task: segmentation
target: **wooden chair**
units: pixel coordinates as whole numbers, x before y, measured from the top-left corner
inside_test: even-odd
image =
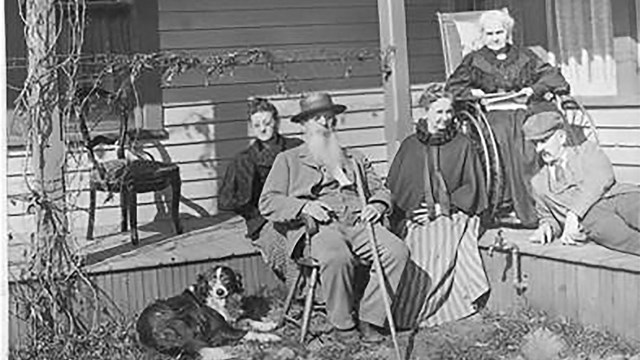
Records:
[[[314,299],[319,277],[320,263],[315,259],[311,257],[311,233],[314,233],[315,221],[311,218],[304,215],[303,220],[305,224],[305,241],[302,256],[296,259],[298,267],[298,277],[289,290],[285,303],[282,322],[287,321],[301,328],[300,339],[300,343],[304,343],[309,327],[312,312],[315,310],[325,313],[326,311],[325,306],[314,304]],[[289,314],[297,293],[300,290],[302,282],[306,283],[304,302],[304,307],[302,317],[299,321]]]
[[[155,161],[150,154],[146,154],[148,159],[139,158],[131,160],[125,157],[126,147],[131,145],[134,132],[129,131],[128,127],[129,115],[131,107],[127,105],[127,99],[100,89],[80,89],[78,99],[85,99],[82,103],[87,104],[95,100],[105,101],[115,109],[120,119],[118,137],[101,135],[91,138],[86,121],[88,112],[86,106],[82,106],[80,113],[83,118],[80,122],[80,129],[85,140],[85,146],[93,166],[90,175],[90,190],[89,217],[87,231],[87,240],[93,239],[93,234],[95,218],[96,196],[97,191],[120,193],[121,221],[121,231],[131,230],[131,240],[134,245],[139,245],[139,238],[137,228],[137,193],[161,191],[171,186],[172,190],[171,209],[172,221],[177,234],[181,234],[183,230],[179,218],[179,206],[181,187],[180,168],[175,164]],[[116,160],[100,161],[95,157],[95,147],[102,144],[107,145],[116,144]]]

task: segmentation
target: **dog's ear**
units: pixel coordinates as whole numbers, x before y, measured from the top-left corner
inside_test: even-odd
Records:
[[[199,274],[196,281],[195,286],[194,293],[198,299],[204,301],[209,295],[210,290],[211,292],[211,287],[209,283],[209,276],[205,273],[203,274]]]
[[[242,279],[242,275],[238,272],[235,272],[234,270],[235,279],[234,284],[234,288],[235,292],[239,293],[243,293],[244,291],[243,283]]]

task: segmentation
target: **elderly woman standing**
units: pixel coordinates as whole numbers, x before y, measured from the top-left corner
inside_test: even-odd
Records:
[[[482,168],[472,144],[467,137],[458,132],[453,121],[452,94],[445,92],[441,84],[433,84],[426,89],[419,101],[424,114],[416,123],[416,133],[406,138],[402,143],[391,165],[387,180],[393,199],[392,226],[403,238],[410,250],[411,256],[399,288],[394,306],[394,313],[399,328],[415,328],[419,326],[432,326],[469,316],[477,311],[477,301],[489,288],[477,245],[479,226],[479,215],[487,206],[487,199],[483,184]]]
[[[522,133],[522,126],[526,119],[528,113],[533,107],[554,109],[554,105],[545,101],[545,93],[569,94],[569,85],[561,74],[558,69],[543,61],[529,49],[516,46],[512,42],[512,33],[514,21],[505,10],[491,10],[482,14],[480,22],[483,47],[465,56],[461,63],[447,81],[447,89],[460,99],[482,98],[489,94],[502,93],[518,93],[519,103],[504,104],[488,112],[487,117],[496,137],[505,177],[505,189],[500,205],[510,219],[524,226],[535,227],[537,220],[528,185],[530,178],[538,168],[535,153],[532,145],[524,140]]]
[[[261,252],[265,261],[280,279],[289,280],[296,275],[296,265],[289,257],[285,248],[285,237],[276,230],[260,213],[258,209],[258,201],[267,177],[276,157],[279,153],[297,146],[303,142],[299,139],[281,136],[278,132],[279,120],[279,115],[275,106],[266,99],[252,97],[249,101],[250,131],[255,140],[249,147],[237,155],[226,169],[221,187],[219,191],[219,208],[223,210],[232,211],[244,217],[247,229],[246,235]]]

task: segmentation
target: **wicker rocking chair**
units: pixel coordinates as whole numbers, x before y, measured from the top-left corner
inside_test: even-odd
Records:
[[[130,107],[126,105],[127,101],[115,96],[111,93],[100,89],[83,90],[82,98],[106,100],[110,104],[115,107],[120,118],[119,133],[117,139],[113,136],[100,135],[90,138],[86,121],[80,121],[80,126],[85,142],[85,147],[93,166],[90,175],[90,192],[89,217],[87,231],[87,239],[92,240],[95,220],[96,192],[100,191],[120,194],[121,220],[121,231],[126,232],[130,226],[131,240],[133,245],[139,245],[139,238],[137,228],[137,193],[162,191],[170,186],[172,190],[171,203],[171,215],[174,228],[177,234],[181,234],[183,230],[179,219],[179,204],[181,192],[180,168],[175,164],[155,161],[150,154],[146,154],[148,159],[139,158],[132,160],[125,158],[125,147],[131,144],[132,132],[128,130],[129,111]],[[95,147],[102,144],[107,145],[117,144],[116,152],[117,160],[99,161],[95,155]],[[87,113],[86,109],[82,109],[81,116],[85,117]]]

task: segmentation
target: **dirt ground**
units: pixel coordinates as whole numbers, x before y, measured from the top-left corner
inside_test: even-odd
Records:
[[[402,360],[478,359],[533,360],[640,360],[640,343],[622,339],[612,334],[585,327],[562,319],[552,318],[530,309],[520,309],[514,312],[497,314],[484,310],[471,318],[428,329],[421,329],[415,333],[404,332],[397,335]],[[369,345],[355,342],[344,344],[334,340],[329,326],[322,315],[313,318],[310,328],[312,335],[304,345],[299,342],[299,329],[290,323],[274,331],[283,340],[275,343],[246,343],[221,349],[235,359],[264,360],[370,360],[397,359],[390,336],[383,344]],[[89,335],[39,340],[36,346],[27,346],[13,351],[9,359],[22,360],[61,359],[128,360],[177,360],[168,356],[151,353],[138,343],[134,325],[135,319],[121,322],[109,323]],[[248,316],[255,319],[266,318],[278,321],[282,313],[282,295],[268,294],[243,298],[243,307]],[[297,306],[293,309],[299,313],[302,306]],[[179,356],[179,360],[186,360],[186,356]]]
[[[627,359],[640,360],[640,344],[620,338],[612,334],[581,326],[563,319],[550,319],[545,314],[526,309],[520,309],[511,313],[494,314],[485,309],[471,318],[428,329],[420,329],[417,333],[403,332],[398,334],[399,346],[403,360],[458,359],[486,359],[549,360],[554,359],[623,360]],[[284,338],[283,342],[271,345],[248,344],[235,348],[234,352],[242,359],[280,359],[284,360],[303,359],[313,360],[372,359],[396,359],[393,344],[389,335],[384,343],[377,345],[368,345],[360,343],[343,344],[332,339],[329,326],[320,315],[312,319],[311,330],[314,334],[304,347],[298,342],[299,330],[294,325],[288,325],[277,331]],[[268,316],[278,317],[281,308],[279,303],[273,306]]]

